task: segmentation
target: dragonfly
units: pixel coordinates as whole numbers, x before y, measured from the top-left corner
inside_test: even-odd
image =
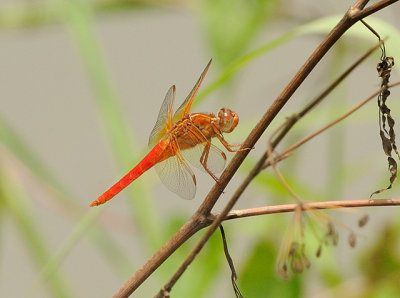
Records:
[[[218,183],[217,174],[223,171],[227,159],[225,153],[212,143],[212,139],[217,139],[228,151],[233,152],[248,150],[247,148],[241,148],[242,144],[231,145],[224,139],[223,134],[232,132],[238,124],[239,118],[236,113],[227,108],[220,109],[217,116],[212,113],[190,113],[190,109],[212,61],[210,60],[192,90],[177,110],[173,114],[176,86],[170,87],[161,106],[156,123],[149,137],[150,152],[128,173],[89,205],[94,206],[103,204],[111,199],[150,168],[154,167],[160,179],[168,189],[185,199],[194,199],[196,191],[196,178],[192,170],[191,165],[206,172]]]

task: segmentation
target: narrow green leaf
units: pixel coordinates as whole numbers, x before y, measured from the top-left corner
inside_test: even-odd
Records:
[[[308,34],[326,34],[338,23],[342,16],[329,16],[311,22],[298,27],[285,33],[271,41],[243,56],[225,68],[217,78],[199,93],[194,105],[198,105],[209,95],[230,79],[240,70],[258,57],[267,53],[289,41],[297,37]],[[365,19],[376,31],[381,32],[381,38],[389,37],[386,43],[388,56],[400,52],[400,31],[390,24],[380,19],[372,17]],[[364,25],[357,23],[344,36],[356,36],[362,39],[369,40],[373,42],[377,42],[377,39]]]
[[[73,39],[76,44],[92,83],[94,92],[96,93],[95,102],[99,110],[108,139],[119,167],[126,170],[127,165],[131,164],[134,149],[133,133],[129,130],[125,116],[121,108],[113,85],[108,73],[101,50],[93,25],[93,12],[88,4],[74,0],[69,1],[63,0],[62,3],[64,13],[65,23]],[[128,204],[130,204],[134,222],[139,224],[141,227],[142,234],[148,245],[153,248],[157,247],[158,238],[157,220],[154,213],[154,208],[150,199],[139,183],[135,186],[135,199],[129,200]]]
[[[24,191],[23,187],[20,182],[14,181],[18,178],[10,171],[5,172],[5,168],[0,168],[0,199],[4,203],[7,210],[7,214],[11,215],[15,222],[21,234],[22,239],[26,241],[26,248],[31,252],[33,257],[39,268],[46,262],[50,255],[50,251],[46,242],[45,238],[40,231],[41,229],[32,215],[33,212],[27,195]],[[49,276],[47,285],[54,297],[75,297],[61,272],[56,271],[50,276]]]
[[[56,176],[36,154],[28,144],[0,117],[0,143],[6,146],[6,148],[14,154],[17,159],[32,172],[34,178],[44,185],[54,189],[58,194],[50,196],[56,200],[61,198],[64,210],[74,221],[82,216],[81,208],[75,202],[73,206],[71,199],[78,201]],[[97,247],[105,256],[112,267],[125,277],[128,272],[128,268],[132,268],[132,265],[127,256],[125,256],[105,230],[101,230],[101,240],[99,239],[100,227],[94,226],[88,232],[89,239],[95,243],[102,242],[102,245]],[[80,239],[77,237],[73,236],[76,243]],[[80,230],[83,228],[78,225],[76,229]],[[58,264],[63,261],[59,256]],[[53,266],[53,271],[57,270],[56,266]],[[81,222],[88,222],[86,219]],[[72,240],[66,240],[67,243]],[[65,250],[64,247],[59,249]],[[73,247],[70,244],[69,248]],[[73,235],[77,234],[75,231]],[[50,261],[49,259],[46,264]],[[50,274],[52,274],[49,269]]]
[[[48,279],[58,271],[60,265],[67,255],[76,244],[85,234],[89,234],[88,230],[93,226],[101,210],[99,209],[94,209],[87,213],[75,227],[74,231],[68,236],[64,242],[52,257],[47,259],[47,260],[40,272],[39,278],[37,282]],[[131,272],[133,267],[131,264],[130,258],[124,256],[125,264],[121,264],[121,256],[123,255],[120,249],[114,244],[112,242],[106,243],[102,241],[98,248],[100,250],[107,255],[108,259],[111,260],[115,268],[122,272],[123,277]],[[109,251],[110,248],[117,248],[117,250],[112,252]],[[96,243],[100,243],[98,237],[95,237]],[[100,230],[96,229],[96,233],[99,234]],[[113,257],[109,254],[115,255]]]
[[[32,147],[23,140],[6,122],[0,115],[0,143],[2,144],[33,173],[39,179],[46,182],[53,187],[60,193],[66,194],[64,196],[56,197],[62,199],[65,205],[71,205],[70,198],[74,198],[67,189],[56,177],[45,164],[32,149]]]
[[[210,84],[205,87],[198,95],[194,104],[195,106],[199,104],[209,95],[213,92],[220,87],[230,79],[241,69],[260,56],[265,54],[272,50],[289,41],[295,37],[297,33],[297,29],[284,34],[260,47],[252,51],[245,55],[229,66]]]

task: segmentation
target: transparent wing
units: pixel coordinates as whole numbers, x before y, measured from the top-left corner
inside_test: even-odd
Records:
[[[184,140],[180,140],[180,145],[182,156],[194,166],[202,170],[202,171],[206,171],[201,161],[203,160],[207,168],[214,174],[220,173],[224,169],[226,161],[226,154],[217,147],[211,143],[211,141],[206,138],[196,126],[192,125],[188,131]]]
[[[226,157],[225,153],[211,143],[210,146],[207,160],[206,165],[209,170],[214,174],[218,174],[218,173],[222,172],[225,167],[226,161]],[[200,161],[202,155],[206,146],[202,143],[195,146],[195,147],[183,150],[182,149],[182,154],[184,157],[190,164],[199,169],[206,172],[206,171],[203,165]]]
[[[203,71],[200,77],[191,91],[179,108],[176,111],[173,118],[175,123],[176,122],[180,120],[181,120],[183,116],[189,113],[194,99],[196,96],[200,86],[207,72],[212,61],[212,59],[211,59]]]
[[[178,149],[176,155],[166,159],[161,162],[156,164],[154,167],[160,179],[167,188],[181,197],[189,200],[194,198],[196,191],[196,180],[194,175],[190,167],[184,159],[180,154]]]
[[[163,138],[166,137],[167,132],[173,125],[172,117],[173,115],[173,107],[175,95],[175,84],[169,88],[169,89],[161,106],[157,119],[156,123],[150,135],[149,140],[149,147],[152,148]]]

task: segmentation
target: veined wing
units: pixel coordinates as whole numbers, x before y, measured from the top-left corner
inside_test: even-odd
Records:
[[[196,126],[192,125],[188,130],[187,134],[185,139],[178,142],[178,143],[182,143],[181,148],[181,152],[183,157],[192,165],[203,171],[206,171],[202,162],[206,165],[207,169],[211,171],[214,175],[220,173],[225,167],[226,160],[226,156],[224,152],[214,145],[201,132]]]
[[[157,173],[163,183],[168,189],[177,194],[181,197],[189,200],[194,198],[196,191],[196,180],[193,172],[190,167],[184,159],[175,140],[172,139],[170,143],[171,148],[176,154],[156,164],[154,167]]]
[[[176,122],[182,119],[182,117],[189,113],[194,99],[196,96],[200,86],[207,72],[212,61],[212,59],[211,59],[203,71],[200,77],[191,91],[179,108],[176,111],[173,118],[174,122]]]
[[[175,96],[175,84],[169,88],[169,89],[161,106],[157,119],[156,123],[150,135],[149,140],[149,147],[152,148],[163,138],[165,138],[169,129],[173,127],[173,107]]]
[[[217,147],[211,143],[210,146],[208,155],[206,163],[206,167],[214,174],[218,174],[218,173],[222,172],[225,167],[226,161],[226,154]],[[203,143],[189,149],[182,150],[182,154],[187,161],[192,165],[197,168],[203,171],[206,171],[203,165],[200,161],[201,155],[203,154],[205,147],[205,143]]]

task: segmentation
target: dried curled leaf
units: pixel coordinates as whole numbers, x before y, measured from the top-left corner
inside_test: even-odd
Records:
[[[371,198],[375,194],[377,194],[391,188],[397,177],[397,163],[392,156],[393,150],[400,159],[395,140],[395,132],[394,128],[395,122],[391,115],[391,109],[385,104],[391,92],[388,89],[389,80],[392,68],[394,65],[394,58],[385,56],[383,50],[383,56],[381,60],[377,66],[378,75],[382,78],[381,87],[383,88],[381,92],[378,97],[378,104],[380,116],[379,126],[380,130],[380,135],[382,142],[382,146],[383,150],[388,157],[388,161],[389,171],[391,175],[389,180],[390,184],[385,188],[376,191],[371,194]]]

